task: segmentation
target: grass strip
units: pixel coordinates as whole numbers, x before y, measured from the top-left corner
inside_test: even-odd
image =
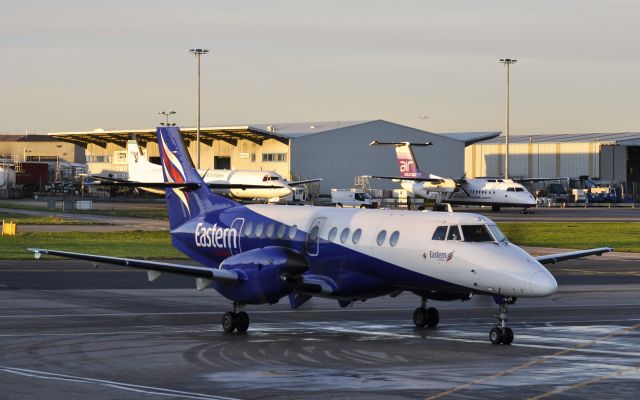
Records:
[[[108,232],[96,233],[74,232],[36,232],[18,233],[16,237],[0,236],[0,259],[28,259],[34,256],[28,252],[24,249],[33,247],[120,257],[151,259],[185,259],[186,257],[173,248],[168,232],[130,231],[128,232]]]
[[[616,251],[627,252],[640,252],[640,223],[634,222],[505,222],[497,224],[508,239],[515,244],[525,246],[562,248],[575,249],[583,249],[599,247],[613,247]]]
[[[98,215],[102,215],[118,217],[132,217],[156,219],[160,219],[167,220],[168,218],[165,204],[154,206],[129,208],[118,209],[118,203],[114,203],[113,208],[109,209],[77,210],[69,210],[64,212],[80,214]],[[25,205],[10,203],[0,203],[0,208],[7,208],[19,210],[62,212],[61,208],[53,210],[47,207]]]
[[[30,247],[35,247],[112,256],[149,259],[183,259],[187,258],[172,247],[169,232],[139,231],[111,232],[95,233],[73,232],[37,232],[19,233],[14,237],[0,236],[0,259],[27,259],[33,256],[24,250]],[[536,222],[528,223],[508,222],[499,224],[500,228],[513,243],[524,246],[549,247],[575,249],[582,249],[608,246],[623,252],[640,252],[640,223],[615,222],[557,223]]]
[[[19,225],[25,224],[32,225],[106,225],[102,223],[91,221],[83,221],[58,217],[53,215],[47,216],[33,216],[17,212],[15,213],[10,213],[0,212],[0,220],[11,221]]]

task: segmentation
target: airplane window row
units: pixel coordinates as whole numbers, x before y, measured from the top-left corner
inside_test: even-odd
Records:
[[[471,190],[470,192],[474,194],[495,194],[495,191],[483,190]]]
[[[461,225],[462,232],[461,236],[460,228],[456,225],[451,226],[438,226],[435,231],[432,237],[432,240],[463,240],[466,242],[491,242],[495,241],[493,237],[485,225]]]
[[[349,228],[345,228],[341,231],[339,239],[341,243],[345,243],[348,241],[350,233],[351,232]],[[358,228],[353,233],[351,237],[351,242],[357,245],[361,238],[362,234],[362,229]],[[395,231],[391,234],[389,242],[390,246],[395,247],[399,239],[400,231]],[[338,227],[333,227],[329,232],[327,237],[329,242],[335,242],[338,232]],[[376,242],[379,246],[383,245],[387,234],[386,230],[383,230],[378,233],[377,237]]]
[[[245,237],[269,238],[272,239],[276,238],[280,239],[284,238],[287,231],[287,226],[283,224],[279,225],[277,232],[273,223],[268,224],[265,229],[265,223],[259,223],[255,225],[255,231],[253,222],[249,221],[244,226],[243,233]],[[293,225],[289,227],[288,236],[289,239],[294,239],[297,232],[297,225]]]

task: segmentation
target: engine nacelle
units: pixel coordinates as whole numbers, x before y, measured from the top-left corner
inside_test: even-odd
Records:
[[[218,282],[213,284],[218,291],[225,297],[237,303],[250,304],[276,303],[281,298],[291,293],[298,283],[301,275],[309,269],[309,262],[303,254],[289,248],[273,246],[252,250],[228,257],[220,264],[219,268],[236,272],[241,278],[239,282],[229,283]]]

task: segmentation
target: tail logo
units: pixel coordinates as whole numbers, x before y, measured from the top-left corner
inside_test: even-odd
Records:
[[[160,135],[161,143],[160,142],[163,169],[167,180],[171,183],[186,183],[185,173],[179,160],[169,149],[164,139],[163,135]],[[186,193],[180,189],[173,188],[172,191],[181,201],[190,215],[191,215],[188,197],[188,193]]]

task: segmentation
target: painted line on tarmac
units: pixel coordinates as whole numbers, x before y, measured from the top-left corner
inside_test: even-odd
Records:
[[[550,355],[541,356],[523,364],[519,365],[498,373],[476,379],[448,390],[433,395],[426,398],[426,400],[434,400],[469,388],[475,385],[485,383],[507,375],[510,375],[520,370],[528,368],[534,365],[541,364],[550,360],[555,359],[570,353],[585,351],[584,347],[596,344],[616,336],[623,335],[640,328],[640,324],[636,324],[612,332],[608,334],[591,340],[573,347],[564,349]]]
[[[98,379],[40,371],[28,369],[4,366],[0,366],[0,371],[4,372],[33,378],[55,380],[79,383],[98,385],[118,389],[134,392],[148,394],[166,396],[177,398],[200,400],[239,400],[235,398],[198,393],[175,390],[156,387],[131,384],[121,382]]]
[[[640,371],[640,365],[635,367],[621,369],[617,371],[604,375],[596,377],[586,381],[580,382],[576,384],[569,386],[562,386],[537,396],[528,398],[528,400],[537,400],[549,397],[557,394],[564,393],[568,391],[580,388],[591,384],[600,382],[614,377],[618,377],[635,372]]]

